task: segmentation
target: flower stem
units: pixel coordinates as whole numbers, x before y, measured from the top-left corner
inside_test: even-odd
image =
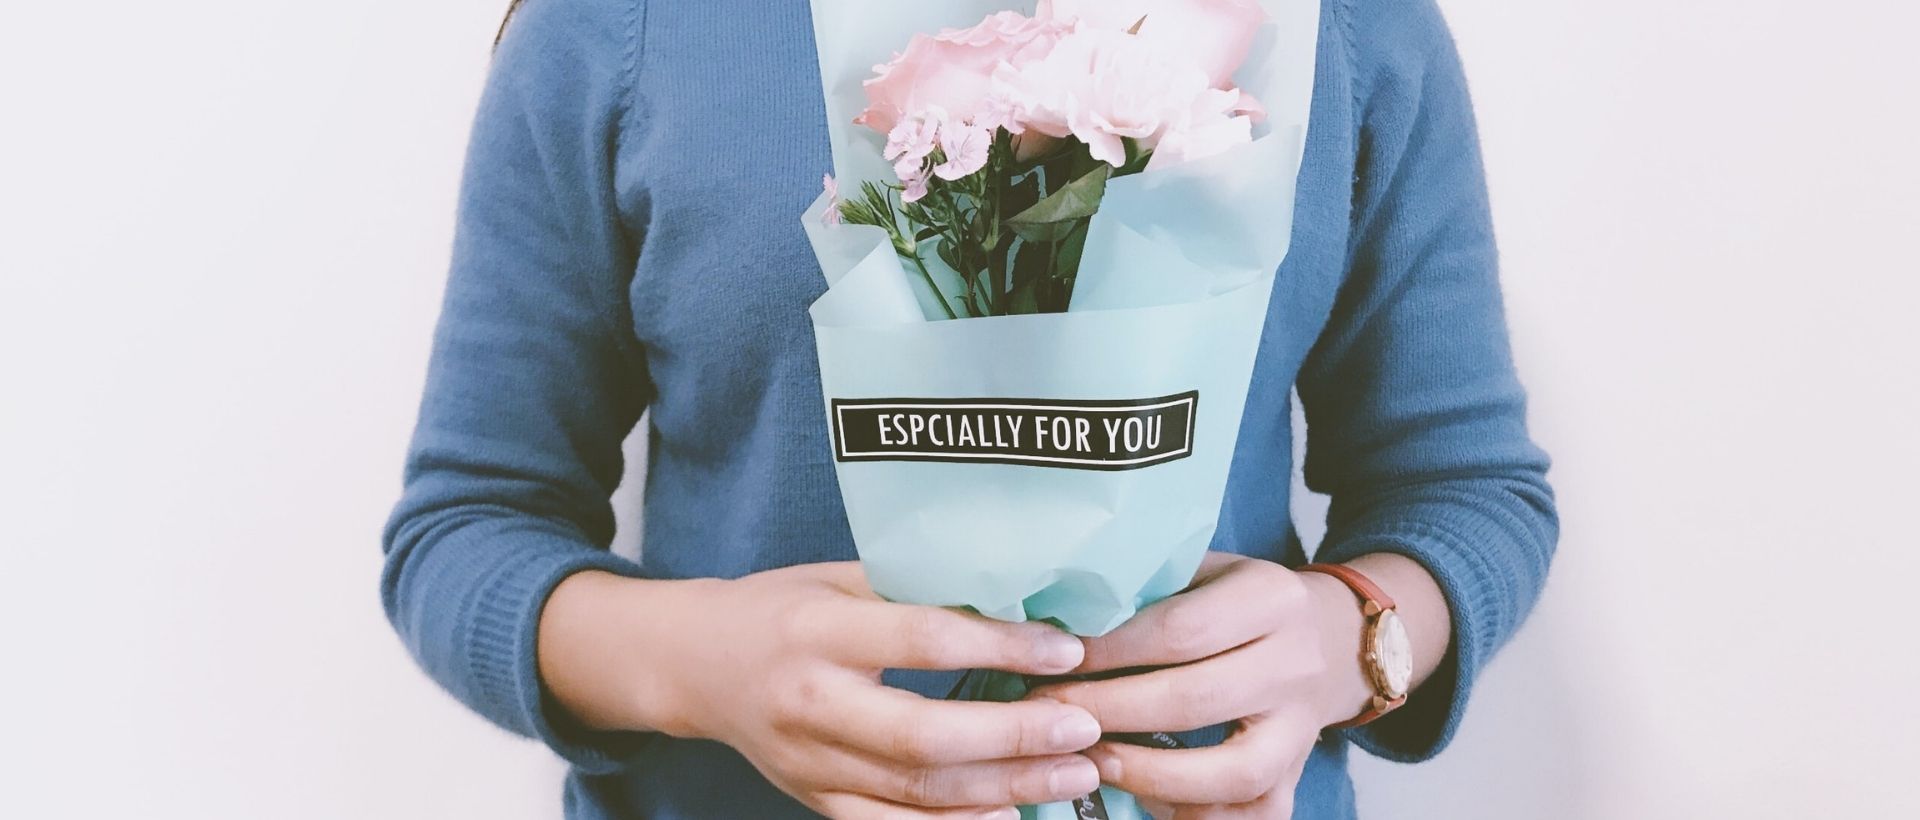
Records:
[[[917,250],[909,256],[923,277],[926,283],[935,294],[938,301],[949,319],[955,319],[959,318],[948,302]]]
[[[888,211],[887,229],[895,245],[897,254],[910,259],[921,274],[949,319],[958,319],[957,315],[928,269],[920,255],[917,242],[913,241],[900,230],[895,214],[900,213],[900,208],[893,202],[894,190],[889,187],[886,194],[886,204]]]

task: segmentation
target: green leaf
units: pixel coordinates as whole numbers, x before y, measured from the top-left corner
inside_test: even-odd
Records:
[[[1019,315],[1036,314],[1041,311],[1036,293],[1037,280],[1030,280],[1015,288],[1010,296],[1009,315]]]
[[[943,239],[936,245],[936,251],[940,259],[950,268],[957,272],[963,272],[964,268],[954,245],[950,239]]]
[[[937,226],[941,222],[924,206],[924,200],[903,204],[902,211],[913,223],[924,226]]]
[[[1057,241],[1072,232],[1078,221],[1088,219],[1097,212],[1104,195],[1106,183],[1112,168],[1102,164],[1050,194],[1031,207],[1008,219],[1006,225],[1027,240],[1036,242]]]
[[[1136,174],[1143,172],[1151,160],[1153,153],[1136,140],[1129,138],[1124,140],[1127,151],[1125,164],[1113,172],[1112,176],[1116,178]]]

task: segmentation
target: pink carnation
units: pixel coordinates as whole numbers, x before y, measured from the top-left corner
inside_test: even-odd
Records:
[[[893,162],[896,175],[904,180],[918,173],[923,167],[936,146],[941,126],[946,120],[945,113],[935,108],[919,116],[900,120],[888,134],[887,144],[883,151],[883,158]]]
[[[924,198],[929,193],[930,171],[923,169],[910,176],[903,176],[904,189],[902,193],[903,201],[910,204]]]
[[[841,224],[842,220],[840,209],[841,202],[838,183],[832,175],[823,175],[823,187],[827,200],[827,208],[822,215],[822,222],[827,225],[832,226]]]
[[[1219,154],[1252,141],[1252,119],[1240,110],[1241,101],[1250,99],[1237,91],[1210,89],[1194,99],[1192,107],[1182,115],[1174,117],[1155,145],[1149,168],[1157,168]]]
[[[933,173],[942,179],[950,181],[960,180],[978,171],[987,165],[994,136],[994,132],[986,128],[952,122],[942,125],[939,141],[946,161],[932,169]]]
[[[1048,56],[1020,68],[1004,65],[995,76],[997,87],[1026,128],[1053,137],[1072,137],[1088,145],[1094,158],[1118,167],[1127,160],[1126,140],[1133,140],[1144,149],[1152,150],[1171,140],[1173,153],[1168,162],[1199,158],[1251,140],[1251,122],[1243,115],[1244,97],[1238,90],[1211,88],[1207,74],[1180,53],[1167,51],[1166,43],[1127,33],[1124,29],[1080,28],[1060,40]]]
[[[1266,13],[1256,0],[1041,0],[1033,18],[1011,11],[995,12],[973,27],[917,36],[865,84],[870,106],[855,120],[889,137],[884,154],[905,186],[908,202],[922,197],[932,177],[957,181],[985,167],[996,130],[1004,128],[1016,136],[1014,147],[1018,157],[1036,156],[1055,140],[1069,137],[1087,143],[1094,157],[1117,166],[1126,163],[1128,142],[1156,153],[1155,166],[1219,153],[1251,139],[1251,121],[1263,114],[1257,101],[1233,87],[1232,75],[1245,60]],[[945,159],[932,160],[937,147]]]
[[[1257,0],[1040,0],[1035,18],[1111,31],[1131,31],[1138,25],[1138,36],[1166,53],[1180,55],[1183,61],[1202,69],[1211,87],[1222,89],[1232,87],[1234,74],[1246,59],[1260,27],[1269,18]]]

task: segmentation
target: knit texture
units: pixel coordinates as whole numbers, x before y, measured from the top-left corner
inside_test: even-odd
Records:
[[[856,558],[834,476],[807,307],[826,287],[798,221],[831,166],[806,0],[530,0],[505,34],[479,108],[464,180],[453,263],[404,492],[386,532],[382,600],[397,631],[428,673],[468,706],[510,731],[540,739],[573,764],[566,803],[569,818],[778,818],[811,816],[724,745],[655,735],[583,732],[549,703],[538,678],[534,640],[541,607],[559,580],[588,568],[650,578],[733,577],[793,564]],[[1519,625],[1542,587],[1558,532],[1544,456],[1529,440],[1502,313],[1495,251],[1470,103],[1450,36],[1432,0],[1327,0],[1323,10],[1312,117],[1294,222],[1292,251],[1279,272],[1214,548],[1297,565],[1307,560],[1289,519],[1290,396],[1297,386],[1308,419],[1307,482],[1333,499],[1321,561],[1385,551],[1409,555],[1433,571],[1452,606],[1454,641],[1440,672],[1399,711],[1371,726],[1327,738],[1315,749],[1298,790],[1296,818],[1352,818],[1345,743],[1397,760],[1422,760],[1442,748],[1458,726],[1474,678]],[[622,475],[621,443],[646,412],[649,439],[643,558],[636,564],[608,553],[614,523],[608,499]],[[951,676],[889,674],[889,683],[938,696]]]

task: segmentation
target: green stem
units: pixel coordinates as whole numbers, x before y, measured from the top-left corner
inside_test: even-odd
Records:
[[[929,270],[916,250],[910,257],[929,286],[933,291],[949,319],[955,319],[960,318],[948,303],[946,298],[932,276]]]
[[[891,215],[896,212],[893,202],[893,190],[889,189],[887,195],[889,214],[887,228],[895,245],[898,254],[911,260],[919,271],[949,319],[959,318],[919,254],[918,244],[900,231],[896,218]]]
[[[950,187],[941,184],[938,188],[938,199],[947,221],[947,230],[955,248],[959,250],[960,268],[971,268],[969,249],[977,247],[968,225],[969,221]],[[970,310],[981,317],[993,315],[993,296],[978,281],[980,270],[958,270],[967,286],[967,299]]]

